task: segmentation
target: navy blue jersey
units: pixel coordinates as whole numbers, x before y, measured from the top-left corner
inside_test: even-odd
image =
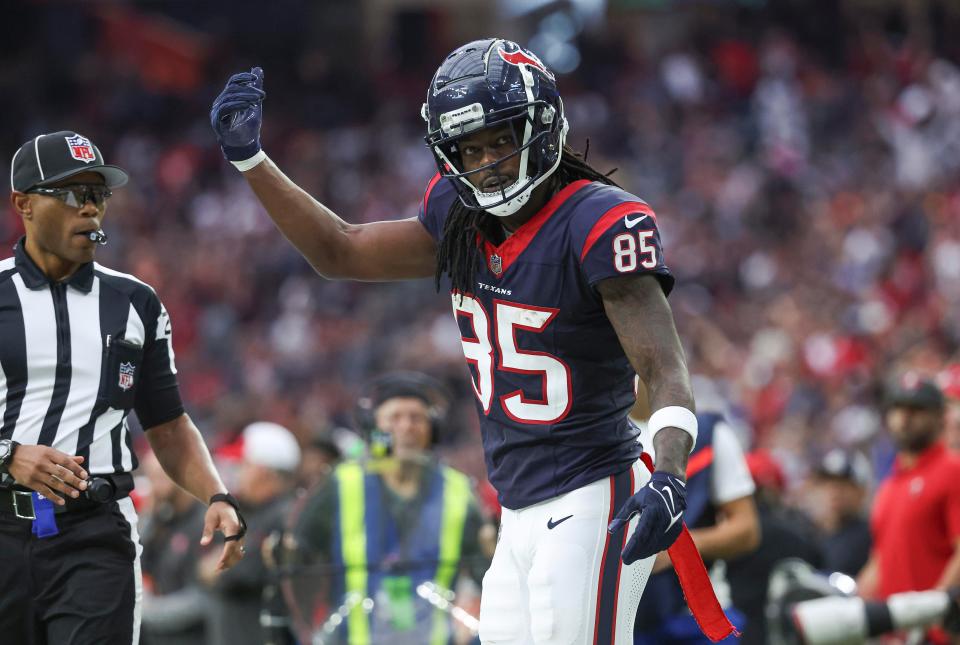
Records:
[[[655,214],[645,202],[619,188],[585,180],[569,184],[499,246],[478,241],[478,252],[484,256],[472,293],[451,295],[477,399],[488,475],[504,506],[517,510],[626,470],[640,456],[636,431],[626,418],[635,400],[634,372],[609,321],[596,288],[597,282],[620,275],[649,273],[657,276],[667,293],[674,281],[664,262]],[[421,205],[420,222],[439,241],[450,206],[458,196],[449,182],[433,178]]]

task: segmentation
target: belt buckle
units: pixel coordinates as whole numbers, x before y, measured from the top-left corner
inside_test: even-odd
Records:
[[[14,513],[16,517],[21,519],[36,520],[36,518],[32,496],[32,492],[28,491],[12,490],[12,501]],[[21,513],[18,500],[18,496],[20,496],[28,498],[29,510],[29,514],[25,514]]]

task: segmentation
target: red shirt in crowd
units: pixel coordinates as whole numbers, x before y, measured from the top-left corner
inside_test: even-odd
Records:
[[[880,485],[873,508],[871,523],[874,540],[874,551],[879,560],[878,596],[882,599],[899,592],[931,589],[937,584],[960,539],[960,458],[950,454],[942,443],[938,442],[919,456],[915,464],[907,469],[898,456],[891,475]]]

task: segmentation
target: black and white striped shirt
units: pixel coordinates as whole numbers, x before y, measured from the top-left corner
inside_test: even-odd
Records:
[[[49,445],[65,453],[85,456],[83,467],[91,474],[127,473],[137,467],[136,457],[131,448],[127,416],[134,408],[144,429],[172,420],[183,413],[173,355],[170,318],[154,290],[134,277],[91,263],[82,266],[64,282],[54,283],[37,267],[24,250],[24,238],[16,245],[14,257],[0,261],[0,434],[24,444]]]

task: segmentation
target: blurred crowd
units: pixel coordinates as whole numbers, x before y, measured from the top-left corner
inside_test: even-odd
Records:
[[[802,21],[787,26],[766,13],[729,11],[705,18],[679,14],[680,34],[656,48],[632,30],[643,15],[582,36],[582,65],[559,80],[572,123],[571,145],[589,152],[590,161],[654,205],[662,225],[668,262],[680,285],[671,299],[693,371],[707,377],[746,431],[744,441],[777,451],[794,479],[830,447],[871,445],[880,470],[889,462],[875,405],[882,376],[905,367],[938,373],[954,359],[960,308],[960,71],[951,52],[880,27],[839,23],[816,30]],[[213,445],[228,443],[251,418],[271,418],[292,428],[304,441],[333,427],[352,425],[353,398],[360,384],[385,368],[400,366],[438,373],[459,393],[463,431],[448,438],[449,445],[472,446],[461,467],[482,476],[465,373],[446,297],[436,295],[430,282],[377,285],[319,280],[269,221],[235,171],[220,158],[205,118],[224,73],[257,57],[236,43],[203,41],[204,59],[180,62],[188,89],[147,75],[148,54],[132,55],[116,32],[143,27],[149,13],[126,22],[78,3],[21,5],[34,33],[4,59],[5,111],[14,118],[3,136],[6,150],[39,131],[70,127],[98,138],[109,158],[131,171],[133,181],[113,199],[106,225],[112,240],[100,257],[154,284],[172,315],[184,397]],[[418,107],[430,73],[394,72],[386,61],[356,61],[350,83],[328,53],[305,45],[285,64],[269,48],[263,55],[267,81],[265,148],[293,179],[351,222],[414,216],[433,167],[423,143]],[[20,234],[13,214],[0,220],[0,239],[11,244]],[[61,38],[70,22],[84,38]]]
[[[571,144],[630,191],[646,199],[658,213],[668,264],[679,280],[671,301],[702,402],[720,403],[745,446],[775,460],[788,500],[822,500],[805,493],[822,458],[835,448],[864,455],[866,463],[844,468],[866,495],[893,462],[894,448],[884,428],[880,394],[885,380],[909,368],[938,380],[948,397],[960,395],[960,195],[960,51],[945,35],[957,18],[948,8],[917,19],[879,11],[860,21],[838,0],[809,13],[792,1],[779,8],[712,3],[708,12],[681,7],[668,18],[654,10],[620,9],[601,27],[579,33],[581,65],[558,79],[571,124]],[[97,259],[154,285],[172,316],[176,356],[185,403],[213,448],[225,459],[243,427],[257,418],[289,427],[303,447],[334,440],[337,428],[354,426],[355,399],[367,380],[390,368],[420,369],[444,380],[456,396],[450,429],[440,450],[459,469],[482,480],[483,465],[469,384],[447,298],[428,281],[373,285],[320,280],[272,225],[234,169],[221,158],[207,121],[208,106],[228,74],[261,62],[266,72],[264,148],[292,179],[352,223],[414,216],[434,167],[423,142],[419,108],[432,69],[459,40],[444,29],[422,49],[434,57],[405,67],[388,57],[347,60],[307,37],[283,38],[282,25],[262,39],[210,10],[172,10],[160,17],[153,3],[16,2],[7,22],[24,27],[8,36],[0,66],[7,126],[0,137],[5,151],[39,132],[70,128],[96,138],[109,161],[128,169],[133,180],[112,199],[104,227],[111,239]],[[283,1],[288,27],[315,15],[308,2]],[[10,247],[21,233],[13,212],[0,219],[0,242]]]

